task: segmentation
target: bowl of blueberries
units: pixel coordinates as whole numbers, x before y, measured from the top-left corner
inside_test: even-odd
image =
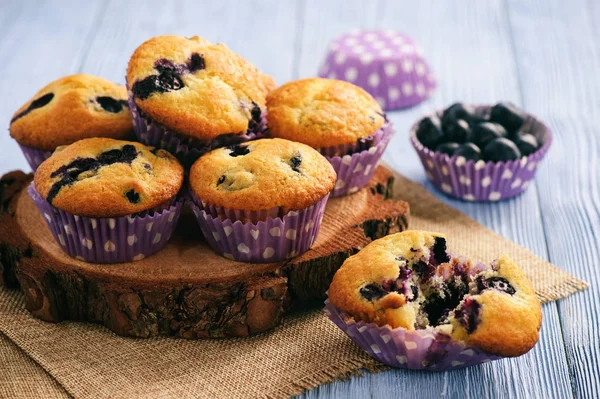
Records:
[[[422,162],[429,180],[439,189],[447,195],[467,201],[497,201],[517,196],[525,190],[534,176],[538,166],[550,146],[552,139],[551,131],[543,122],[507,101],[492,105],[470,105],[456,103],[421,119],[411,129],[410,139]]]

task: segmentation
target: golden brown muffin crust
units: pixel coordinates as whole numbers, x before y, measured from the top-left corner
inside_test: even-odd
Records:
[[[321,78],[310,78],[287,83],[272,91],[267,97],[268,121],[269,136],[301,142],[316,148],[330,147],[339,145],[354,144],[357,140],[370,136],[385,123],[384,113],[374,98],[360,87],[344,81]]]
[[[478,347],[489,353],[505,356],[517,356],[526,352],[534,346],[538,339],[542,316],[540,303],[530,283],[521,269],[504,255],[491,266],[476,263],[466,259],[453,257],[437,266],[429,280],[418,279],[419,289],[417,298],[413,292],[382,288],[386,285],[400,284],[404,288],[404,282],[415,283],[418,272],[413,262],[423,259],[430,259],[440,239],[446,239],[442,234],[413,230],[391,235],[375,241],[367,246],[357,254],[347,259],[335,275],[328,293],[331,304],[351,315],[357,320],[412,330],[426,328],[435,328],[440,332],[450,334],[453,338]],[[456,277],[455,270],[465,270],[470,275],[466,294],[451,309],[447,320],[432,326],[423,311],[432,294],[448,291],[440,290]],[[492,281],[505,287],[505,291],[479,285]],[[467,314],[467,324],[457,311],[467,308],[473,314]],[[400,270],[409,267],[409,278],[400,279]],[[452,267],[460,262],[458,269]]]
[[[19,144],[46,151],[52,151],[59,146],[71,144],[81,139],[93,137],[103,137],[119,139],[126,139],[132,137],[132,123],[130,114],[127,104],[127,93],[125,87],[98,77],[86,74],[77,74],[64,77],[50,83],[35,94],[33,98],[17,110],[11,119],[10,134]],[[52,96],[51,100],[41,107],[28,110],[36,100],[41,100],[45,96]],[[102,104],[110,110],[103,109]]]
[[[261,139],[246,143],[214,150],[203,156],[195,162],[190,171],[190,187],[199,198],[211,204],[232,209],[251,211],[267,210],[278,206],[288,210],[297,210],[311,206],[323,198],[333,189],[336,179],[336,175],[333,168],[327,160],[315,150],[303,144],[281,139]]]
[[[251,112],[255,104],[264,111],[267,93],[275,86],[273,78],[260,72],[257,68],[223,44],[213,44],[207,40],[196,36],[189,38],[178,36],[159,36],[146,41],[135,50],[129,62],[127,73],[127,81],[130,89],[134,94],[135,102],[145,114],[169,129],[200,139],[212,139],[222,134],[246,132],[252,116]],[[157,77],[161,72],[161,65],[169,64],[178,66],[177,76],[184,86],[179,89],[139,96],[135,85],[151,77]]]
[[[59,149],[35,171],[34,184],[39,193],[54,206],[75,215],[94,217],[113,217],[129,215],[156,207],[173,198],[179,191],[183,183],[184,170],[175,157],[163,150],[155,150],[138,143],[102,138],[91,138],[82,140],[63,148]]]

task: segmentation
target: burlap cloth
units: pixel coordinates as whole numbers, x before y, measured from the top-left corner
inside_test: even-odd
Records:
[[[31,317],[24,308],[23,298],[19,292],[0,289],[0,330],[6,337],[0,335],[0,397],[29,398],[64,397],[70,395],[79,398],[130,398],[149,397],[172,398],[215,398],[288,397],[325,383],[357,373],[362,369],[376,370],[382,367],[353,344],[337,327],[318,311],[288,317],[283,325],[271,332],[245,339],[190,341],[179,339],[135,339],[119,337],[99,326],[76,323],[47,324]],[[483,261],[490,261],[502,253],[507,253],[524,268],[543,303],[555,300],[585,288],[586,284],[521,247],[491,231],[465,215],[439,201],[420,185],[397,175],[395,191],[397,198],[410,202],[412,212],[410,228],[445,232],[449,237],[450,250]]]

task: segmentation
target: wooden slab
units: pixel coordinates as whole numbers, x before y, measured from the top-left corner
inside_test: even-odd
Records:
[[[37,209],[24,189],[32,177],[16,171],[6,175],[0,181],[0,266],[5,284],[14,285],[18,281],[26,296],[27,308],[36,317],[51,322],[74,320],[101,323],[119,335],[141,337],[162,335],[192,338],[234,336],[245,336],[272,328],[280,322],[285,312],[321,303],[332,277],[343,261],[372,240],[407,228],[408,206],[405,202],[390,200],[393,175],[389,170],[379,167],[369,185],[354,195],[329,200],[320,233],[312,249],[304,254],[289,261],[269,264],[251,264],[232,261],[215,254],[201,238],[201,234],[191,212],[184,213],[170,243],[159,253],[137,262],[108,265],[86,263],[67,256],[55,241]]]

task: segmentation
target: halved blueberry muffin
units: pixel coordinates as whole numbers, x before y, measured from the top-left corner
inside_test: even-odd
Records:
[[[130,102],[136,133],[142,142],[168,150],[188,166],[202,154],[214,148],[260,137],[264,129],[264,119],[266,95],[274,86],[274,79],[260,72],[257,68],[223,44],[214,44],[201,37],[159,36],[145,42],[137,48],[130,59],[127,74]]]
[[[127,139],[133,136],[132,123],[127,104],[127,93],[125,87],[88,74],[77,74],[64,77],[50,83],[35,94],[33,98],[17,110],[11,120],[9,129],[11,135],[20,145],[28,162],[34,170],[59,146],[68,145],[85,138],[100,137],[119,139]]]
[[[271,262],[293,257],[309,249],[316,238],[329,194],[334,187],[336,176],[332,167],[322,155],[307,145],[282,139],[260,139],[254,141],[216,149],[198,159],[190,170],[189,184],[194,202],[193,208],[205,237],[214,250],[229,258],[251,262]]]
[[[382,109],[372,96],[359,87],[344,81],[320,78],[310,78],[287,83],[272,91],[267,98],[268,118],[268,136],[304,143],[320,151],[334,167],[338,176],[332,196],[339,196],[354,192],[368,183],[382,154],[393,134],[393,130]]]
[[[94,263],[114,263],[138,260],[159,250],[166,244],[177,223],[182,202],[177,198],[183,183],[184,169],[175,158],[166,151],[149,148],[140,143],[101,138],[83,139],[58,150],[37,169],[29,192],[62,249],[74,257]]]
[[[446,239],[443,235],[421,231],[405,231],[375,241],[347,260],[335,275],[328,293],[330,304],[356,320],[396,329],[427,332],[438,346],[451,341],[464,346],[472,346],[490,355],[501,356],[518,356],[530,350],[538,341],[542,315],[540,303],[530,283],[521,269],[505,255],[488,265],[450,254],[446,251]],[[444,356],[444,351],[432,346],[425,353],[431,363],[436,356]]]

